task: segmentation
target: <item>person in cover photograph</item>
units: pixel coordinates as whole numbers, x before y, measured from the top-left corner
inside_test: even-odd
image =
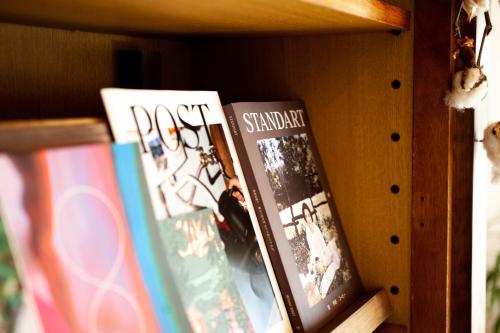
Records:
[[[325,298],[327,295],[334,278],[335,274],[340,267],[341,261],[340,251],[336,244],[335,238],[333,236],[327,243],[322,232],[319,227],[314,221],[313,215],[310,210],[307,204],[303,203],[302,208],[302,212],[305,223],[304,227],[306,236],[307,245],[309,249],[309,257],[308,264],[309,272],[312,276],[314,280],[314,283],[320,294],[321,298]]]

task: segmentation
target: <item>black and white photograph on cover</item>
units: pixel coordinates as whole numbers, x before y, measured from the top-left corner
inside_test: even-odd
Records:
[[[282,225],[293,255],[303,289],[311,308],[329,295],[336,289],[350,280],[352,276],[345,259],[340,249],[336,224],[327,201],[327,194],[323,189],[308,138],[306,133],[288,136],[258,140],[257,144],[279,213]]]

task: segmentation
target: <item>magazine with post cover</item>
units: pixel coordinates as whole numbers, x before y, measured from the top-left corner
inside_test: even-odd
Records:
[[[259,229],[255,230],[235,175],[222,127],[224,116],[217,93],[205,91],[176,91],[142,90],[107,88],[101,92],[114,139],[118,143],[137,142],[152,207],[152,220],[157,231],[163,224],[180,215],[194,213],[207,208],[211,209],[237,287],[253,328],[257,332],[277,331],[281,332],[289,327],[288,316],[265,248],[260,241]],[[156,252],[167,251],[157,246]]]
[[[313,332],[320,328],[354,301],[361,294],[362,286],[347,243],[312,133],[310,124],[302,102],[284,102],[236,103],[224,106],[226,118],[225,130],[232,139],[229,145],[234,157],[237,173],[245,195],[250,198],[248,205],[253,216],[259,223],[288,312],[291,324],[295,331]]]
[[[163,220],[159,224],[154,223],[153,214],[141,161],[141,154],[137,144],[115,144],[113,150],[115,155],[116,171],[137,254],[143,267],[144,276],[151,289],[157,289],[153,294],[161,294],[165,288],[171,302],[164,307],[166,313],[174,313],[179,332],[254,332],[253,328],[233,276],[216,223],[216,219],[211,209],[207,208]],[[171,288],[166,288],[165,283],[156,284],[156,279],[161,276]],[[188,320],[188,326],[185,325],[184,318]],[[151,259],[158,264],[150,263]]]

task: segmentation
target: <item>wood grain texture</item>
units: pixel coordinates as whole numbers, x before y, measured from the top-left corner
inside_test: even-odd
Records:
[[[472,275],[472,234],[473,188],[474,140],[474,111],[459,112],[452,110],[450,115],[449,182],[450,192],[449,218],[450,224],[449,232],[450,246],[450,266],[449,271],[450,291],[449,295],[450,315],[449,326],[450,332],[458,332],[471,327],[472,315],[471,293]],[[461,31],[463,35],[476,36],[476,19],[471,22],[462,21]],[[454,18],[461,5],[461,0],[452,0],[452,12]],[[452,72],[462,68],[457,67],[462,63],[458,61],[451,66]],[[453,38],[452,49],[458,49],[455,38]]]
[[[195,52],[195,86],[200,89],[217,89],[224,103],[243,101],[260,101],[301,99],[305,102],[343,225],[364,285],[369,288],[385,287],[388,291],[392,285],[399,287],[399,295],[389,295],[395,313],[389,320],[393,322],[409,326],[410,288],[410,249],[412,109],[412,34],[407,32],[397,36],[387,33],[372,34],[242,39],[212,39],[201,41]],[[391,193],[390,188],[395,183],[402,189],[398,194]],[[400,89],[392,89],[391,82],[396,79],[402,83]],[[397,131],[402,139],[397,142],[391,141],[391,135]],[[400,241],[397,245],[390,243],[391,235],[397,235]]]
[[[410,13],[380,0],[276,0],[271,1],[261,0],[249,0],[245,1],[231,0],[202,1],[192,0],[175,1],[161,0],[140,1],[132,0],[52,0],[48,1],[34,0],[3,0],[0,9],[0,18],[7,21],[31,24],[35,23],[56,26],[101,29],[109,31],[196,34],[218,33],[287,32],[334,31],[360,31],[402,29],[408,29]]]
[[[369,19],[378,23],[391,26],[394,28],[408,30],[410,26],[410,11],[403,11],[399,8],[393,5],[383,1],[363,0],[362,1],[358,0],[354,1],[350,0],[338,0],[334,1],[328,0],[301,0],[302,2],[314,4],[320,7],[323,7],[339,13],[344,13],[348,15],[358,16],[360,18]]]
[[[416,3],[415,13],[414,96],[414,137],[413,180],[412,257],[411,261],[412,273],[412,281],[411,332],[458,332],[470,330],[470,287],[472,200],[472,170],[473,114],[459,114],[445,106],[442,97],[449,83],[452,39],[451,23],[454,19],[452,12],[461,1],[441,1],[437,7],[436,1],[420,1]]]
[[[443,104],[442,95],[448,84],[450,60],[450,37],[449,32],[450,12],[449,1],[441,7],[434,8],[432,1],[418,1],[415,7],[414,104],[413,155],[413,199],[411,257],[412,280],[411,291],[411,311],[412,315],[411,332],[447,332],[447,322],[449,315],[447,300],[449,291],[448,256],[448,155],[449,133],[449,109]],[[433,20],[429,20],[429,15],[435,15]]]
[[[415,5],[414,92],[413,125],[413,203],[411,241],[411,301],[411,314],[412,318],[410,332],[448,332],[449,309],[448,304],[449,295],[448,202],[448,174],[449,122],[450,112],[443,102],[443,92],[447,88],[450,71],[450,42],[451,0],[441,2],[439,6],[435,6],[435,1],[418,1]]]
[[[161,56],[162,88],[187,89],[191,87],[191,44],[185,41],[144,38],[34,27],[6,24],[0,24],[0,104],[2,108],[0,119],[15,119],[73,117],[82,117],[89,116],[106,117],[98,90],[104,87],[109,87],[115,85],[114,59],[116,51],[122,49],[139,49],[159,52]]]
[[[452,112],[450,123],[450,201],[451,199],[450,212],[451,227],[450,232],[451,245],[450,276],[450,332],[459,332],[466,328],[471,327],[471,309],[472,257],[472,216],[473,176],[474,122],[474,112],[470,110],[465,113]]]

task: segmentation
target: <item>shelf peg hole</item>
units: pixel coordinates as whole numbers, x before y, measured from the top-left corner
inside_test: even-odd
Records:
[[[391,139],[393,142],[397,142],[400,141],[400,134],[396,132],[395,132],[391,134]]]
[[[390,289],[391,294],[396,295],[400,294],[398,293],[400,292],[398,287],[396,286],[391,286]]]
[[[390,238],[391,243],[394,244],[399,244],[400,240],[398,236],[396,235],[392,235]]]
[[[392,88],[395,89],[399,89],[401,87],[401,83],[400,81],[396,79],[397,80],[393,80],[391,83]]]
[[[397,185],[392,185],[390,189],[393,194],[398,194],[400,191],[400,187]]]

